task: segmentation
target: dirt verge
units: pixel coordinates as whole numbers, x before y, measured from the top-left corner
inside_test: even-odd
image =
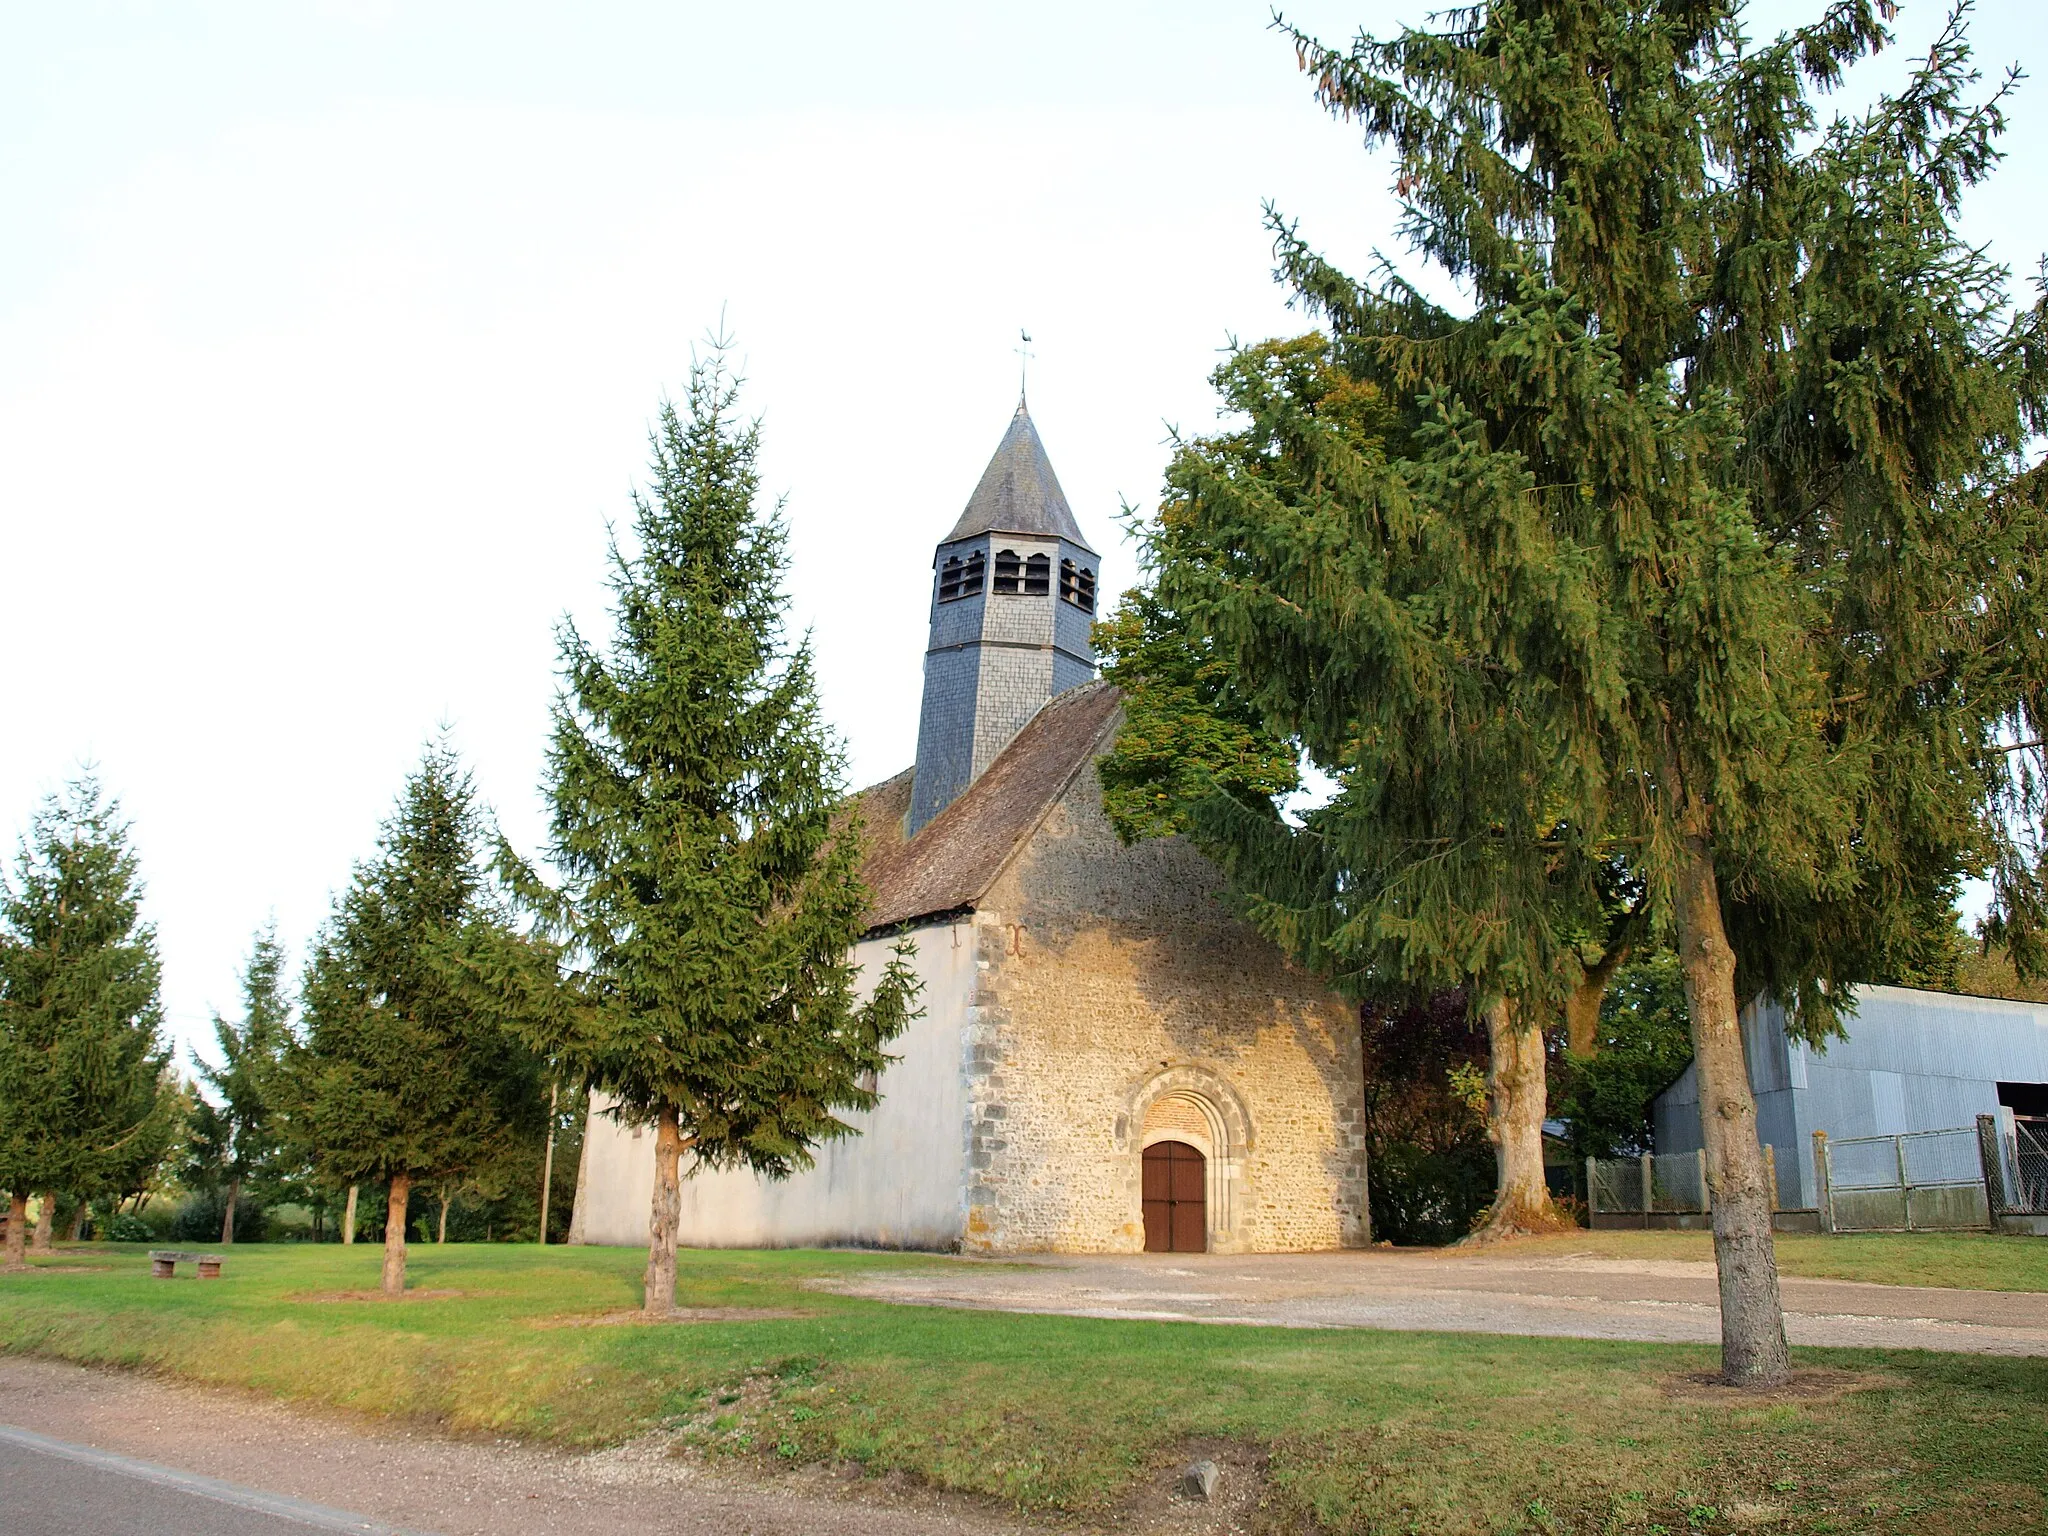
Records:
[[[787,1308],[717,1307],[676,1307],[663,1317],[654,1317],[639,1309],[596,1314],[568,1314],[532,1319],[532,1326],[542,1328],[563,1328],[671,1323],[678,1324],[788,1320],[809,1318],[819,1315],[815,1310]]]
[[[1669,1378],[1664,1384],[1665,1395],[1674,1399],[1716,1403],[1723,1406],[1764,1405],[1782,1402],[1830,1402],[1854,1391],[1891,1386],[1895,1380],[1882,1371],[1854,1371],[1825,1368],[1802,1368],[1793,1370],[1787,1382],[1775,1388],[1761,1389],[1732,1386],[1715,1373],[1690,1373]]]

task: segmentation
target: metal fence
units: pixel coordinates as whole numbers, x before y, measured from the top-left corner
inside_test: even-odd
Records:
[[[1589,1211],[1596,1216],[1641,1216],[1646,1222],[1652,1215],[1707,1214],[1711,1208],[1704,1150],[1689,1153],[1648,1154],[1626,1159],[1588,1159],[1586,1164]],[[1775,1149],[1767,1145],[1764,1149],[1767,1177],[1773,1192],[1773,1210],[1779,1209]]]
[[[1814,1132],[1814,1152],[1821,1227],[1829,1231],[1984,1229],[1993,1225],[1985,1143],[1981,1125],[1885,1136],[1831,1140],[1822,1132]]]
[[[1983,1116],[1979,1119],[1982,1154],[1994,1210],[1998,1215],[2048,1216],[2048,1121],[2016,1120],[2013,1138],[1999,1136],[1993,1117]]]
[[[1986,1114],[1972,1126],[1892,1135],[1834,1140],[1817,1131],[1812,1138],[1818,1210],[1808,1210],[1802,1219],[1825,1232],[2002,1229],[2048,1233],[2048,1120],[2018,1120],[2010,1137],[2001,1132],[1998,1117]],[[1703,1152],[1586,1161],[1588,1208],[1597,1226],[1694,1226],[1712,1210]],[[1784,1213],[1774,1147],[1763,1147],[1775,1213]]]

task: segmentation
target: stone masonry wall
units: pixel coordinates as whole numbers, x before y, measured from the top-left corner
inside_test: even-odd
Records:
[[[1190,847],[1173,838],[1122,848],[1102,814],[1098,779],[1086,769],[987,898],[974,920],[981,977],[965,1043],[970,1075],[966,1247],[983,1251],[1135,1252],[1143,1249],[1139,1178],[1145,1130],[1199,1116],[1210,1126],[1210,1247],[1216,1251],[1297,1251],[1360,1245],[1368,1241],[1357,1011],[1324,989],[1218,904],[1219,873]]]

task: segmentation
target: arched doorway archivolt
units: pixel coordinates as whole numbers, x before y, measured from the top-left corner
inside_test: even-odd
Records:
[[[1202,1066],[1172,1063],[1143,1079],[1130,1091],[1126,1112],[1119,1116],[1114,1140],[1129,1164],[1131,1217],[1142,1227],[1145,1149],[1156,1144],[1175,1143],[1194,1148],[1205,1160],[1207,1249],[1216,1253],[1240,1250],[1240,1224],[1248,1193],[1244,1187],[1246,1156],[1253,1142],[1253,1125],[1237,1090],[1219,1074]]]

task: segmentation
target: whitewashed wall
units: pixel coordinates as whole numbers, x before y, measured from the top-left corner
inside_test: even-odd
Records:
[[[963,1027],[975,994],[976,965],[970,922],[918,929],[913,965],[924,985],[919,1004],[924,1012],[889,1049],[898,1059],[879,1080],[880,1102],[874,1112],[848,1117],[861,1133],[819,1148],[816,1166],[785,1181],[769,1181],[747,1172],[700,1172],[683,1180],[679,1238],[684,1246],[745,1247],[849,1244],[947,1250],[959,1244],[963,1222],[967,1090],[963,1059]],[[602,1112],[607,1101],[593,1094],[583,1206],[584,1241],[635,1247],[647,1243],[653,1180],[653,1131],[622,1127]],[[887,961],[892,940],[866,940],[855,949],[866,993]]]

